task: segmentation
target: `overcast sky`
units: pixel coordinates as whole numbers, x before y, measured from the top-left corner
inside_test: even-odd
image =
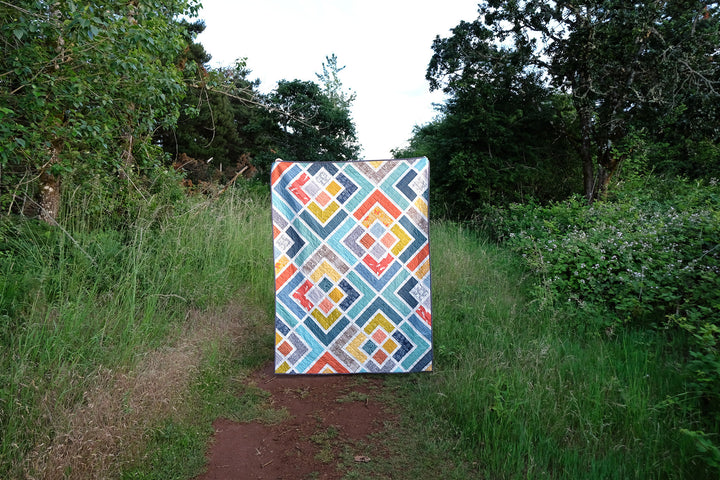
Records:
[[[352,113],[362,148],[361,159],[390,159],[390,150],[406,145],[414,126],[427,123],[437,114],[431,104],[443,101],[441,93],[430,94],[425,74],[432,52],[432,43],[437,34],[444,38],[462,20],[472,21],[477,17],[477,0],[307,0],[202,0],[203,8],[198,16],[206,22],[206,31],[197,39],[212,56],[211,66],[230,66],[239,58],[246,57],[251,79],[260,79],[263,93],[274,89],[279,80],[317,80],[315,73],[321,72],[325,57],[335,53],[339,66],[347,66],[339,75],[344,86],[357,94]]]

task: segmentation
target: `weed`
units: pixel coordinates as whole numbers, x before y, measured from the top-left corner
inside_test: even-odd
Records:
[[[357,402],[367,402],[369,399],[369,395],[361,392],[355,391],[350,392],[337,398],[336,400],[338,403]]]
[[[334,451],[335,441],[340,433],[336,426],[330,425],[324,430],[316,433],[310,436],[310,440],[318,446],[319,450],[314,458],[322,463],[329,464],[336,460]]]

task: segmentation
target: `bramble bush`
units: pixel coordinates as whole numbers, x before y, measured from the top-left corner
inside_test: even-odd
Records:
[[[641,186],[636,183],[620,186],[610,201],[597,202],[588,207],[581,196],[544,206],[532,203],[486,210],[481,224],[497,238],[521,255],[538,277],[534,295],[543,303],[558,306],[569,303],[579,309],[583,329],[603,329],[610,335],[620,327],[662,329],[673,335],[682,334],[686,336],[688,347],[686,369],[689,398],[694,397],[704,426],[714,432],[720,431],[720,289],[720,186],[717,181],[701,182],[662,179],[644,180]],[[720,469],[720,440],[701,431],[687,430],[687,434],[693,437],[705,460],[712,466]]]

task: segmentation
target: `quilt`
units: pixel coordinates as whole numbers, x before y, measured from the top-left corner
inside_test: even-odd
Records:
[[[343,162],[274,162],[271,173],[272,219],[275,278],[275,373],[282,374],[406,373],[432,370],[432,320],[428,201],[429,161],[424,157],[411,159]]]

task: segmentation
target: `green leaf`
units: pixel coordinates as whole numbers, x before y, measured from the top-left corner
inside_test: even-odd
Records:
[[[13,30],[13,33],[15,37],[19,40],[23,40],[22,39],[25,34],[25,30],[23,28],[19,27],[15,27]]]

